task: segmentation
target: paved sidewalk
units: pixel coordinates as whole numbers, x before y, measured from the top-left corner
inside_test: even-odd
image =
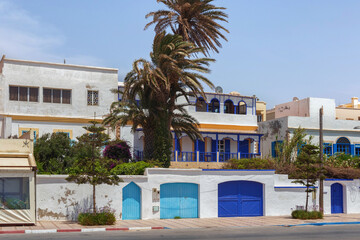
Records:
[[[245,217],[223,218],[191,219],[174,219],[152,220],[123,220],[117,221],[115,225],[107,226],[83,226],[73,222],[63,221],[38,221],[36,226],[0,226],[0,233],[26,233],[65,232],[96,231],[125,230],[166,229],[206,228],[219,227],[248,227],[263,226],[286,225],[286,226],[319,223],[347,223],[360,224],[360,214],[334,214],[332,215],[326,215],[322,220],[299,220],[293,219],[289,216],[265,217]]]

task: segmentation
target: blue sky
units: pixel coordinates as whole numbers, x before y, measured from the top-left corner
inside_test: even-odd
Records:
[[[277,0],[215,0],[216,5],[226,7],[229,15],[229,23],[223,25],[231,31],[227,36],[228,42],[222,41],[223,47],[218,54],[211,54],[217,61],[211,65],[212,72],[207,77],[217,86],[221,86],[225,93],[237,91],[244,95],[255,95],[268,103],[268,108],[290,100],[295,96],[299,98],[312,97],[335,98],[337,104],[349,102],[351,97],[360,96],[360,1],[356,0],[339,1],[335,0],[305,0],[299,1]],[[64,57],[69,64],[90,65],[119,68],[120,81],[130,69],[133,61],[138,58],[148,58],[154,34],[152,28],[144,31],[146,13],[163,8],[156,0],[33,0],[0,0],[0,54],[5,54],[10,58],[57,62],[62,62]]]

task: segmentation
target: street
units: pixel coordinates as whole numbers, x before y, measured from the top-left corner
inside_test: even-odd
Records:
[[[221,228],[181,229],[138,231],[95,232],[91,233],[64,233],[42,234],[26,234],[2,235],[0,238],[10,240],[24,239],[31,240],[53,239],[54,240],[70,239],[74,240],[81,239],[93,240],[98,239],[104,240],[111,239],[133,240],[137,239],[146,240],[171,239],[175,240],[196,239],[225,239],[230,240],[234,239],[269,240],[289,240],[312,239],[343,240],[347,239],[352,240],[359,239],[360,233],[360,229],[358,225],[329,225],[327,226],[282,227],[278,226],[268,227],[243,227]]]

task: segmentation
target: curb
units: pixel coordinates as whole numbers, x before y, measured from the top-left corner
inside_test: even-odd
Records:
[[[117,228],[113,227],[115,228],[93,228],[73,229],[44,229],[24,230],[6,230],[0,231],[0,234],[34,234],[53,233],[57,233],[76,232],[94,232],[115,231],[122,231],[143,230],[150,230],[167,229],[169,228],[164,227],[135,227],[121,228]]]

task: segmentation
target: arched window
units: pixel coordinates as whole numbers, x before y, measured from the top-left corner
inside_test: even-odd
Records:
[[[229,99],[225,101],[224,104],[224,113],[227,113],[234,114],[234,105],[232,100]]]
[[[207,112],[207,104],[203,98],[199,97],[198,99],[197,97],[196,106],[196,112]]]
[[[338,153],[350,154],[350,141],[345,137],[341,137],[337,140],[336,144],[337,142],[337,147],[336,149]]]
[[[237,114],[239,114],[246,115],[247,111],[247,106],[245,102],[243,101],[239,101],[237,108]]]
[[[212,99],[209,105],[209,112],[213,112],[218,113],[220,112],[220,103],[218,99],[214,98],[215,99]]]

